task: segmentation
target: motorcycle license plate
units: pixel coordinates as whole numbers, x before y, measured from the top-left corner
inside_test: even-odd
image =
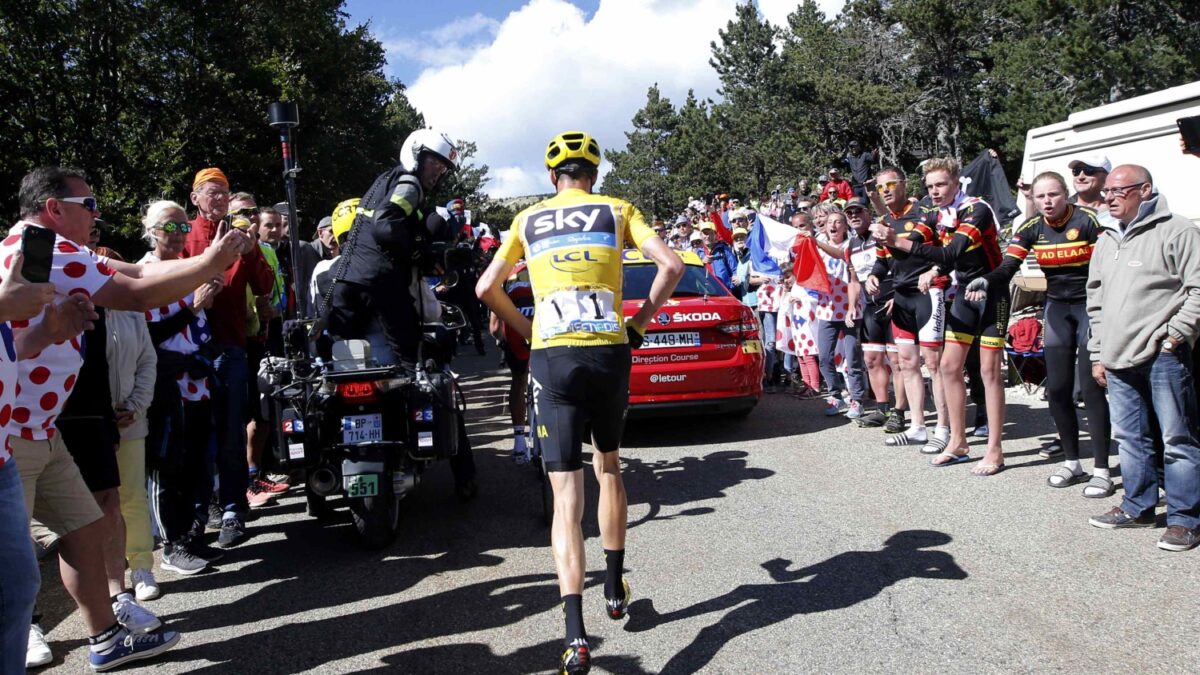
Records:
[[[378,495],[378,480],[379,476],[375,474],[362,474],[362,475],[343,476],[343,487],[348,497],[353,498],[373,497]]]
[[[644,338],[643,348],[656,348],[689,347],[699,346],[701,343],[699,332],[664,332],[662,333],[647,333]]]
[[[343,436],[343,443],[350,444],[378,441],[383,441],[382,424],[382,414],[377,414],[347,416],[342,418]]]

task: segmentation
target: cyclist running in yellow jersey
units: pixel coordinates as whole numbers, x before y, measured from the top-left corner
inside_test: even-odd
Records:
[[[590,658],[581,605],[585,560],[581,522],[583,510],[582,434],[586,423],[592,429],[593,465],[600,488],[598,519],[607,567],[605,587],[606,612],[612,620],[624,618],[630,599],[629,583],[622,578],[628,505],[620,472],[618,451],[628,400],[631,349],[640,346],[646,325],[669,297],[683,272],[683,263],[649,227],[638,210],[626,201],[590,193],[598,177],[601,150],[593,137],[581,132],[565,132],[551,139],[544,159],[557,194],[516,215],[508,237],[476,286],[477,294],[506,324],[531,341],[530,361],[538,435],[554,495],[552,543],[566,623],[566,648],[560,659],[560,673],[588,673]],[[622,248],[628,240],[659,268],[646,302],[627,323],[622,314]],[[526,258],[536,307],[532,321],[525,317],[503,291],[502,284],[517,261]]]

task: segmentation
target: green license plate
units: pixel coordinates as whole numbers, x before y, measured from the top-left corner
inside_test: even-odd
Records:
[[[378,496],[378,476],[374,474],[365,474],[361,475],[345,476],[343,480],[344,489],[348,497],[355,498],[373,497]]]

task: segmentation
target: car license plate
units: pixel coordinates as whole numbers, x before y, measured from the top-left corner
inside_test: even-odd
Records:
[[[654,332],[645,334],[642,348],[696,347],[701,344],[699,332]]]
[[[377,414],[347,416],[342,418],[343,436],[343,442],[349,444],[379,441],[383,441],[382,426],[382,414]]]
[[[343,487],[348,497],[355,498],[371,497],[378,496],[378,475],[372,474],[364,474],[360,475],[344,476],[343,481]]]

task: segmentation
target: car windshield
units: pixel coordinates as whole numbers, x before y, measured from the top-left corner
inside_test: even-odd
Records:
[[[684,265],[685,271],[674,292],[672,297],[725,296],[729,294],[711,274],[706,273],[706,266]],[[646,300],[658,267],[652,264],[626,264],[624,268],[624,281],[623,296],[625,300]]]

